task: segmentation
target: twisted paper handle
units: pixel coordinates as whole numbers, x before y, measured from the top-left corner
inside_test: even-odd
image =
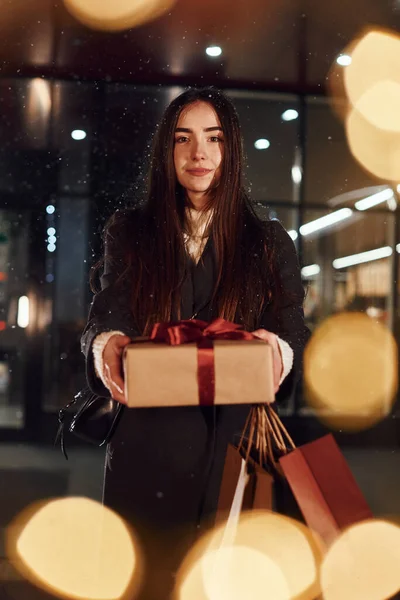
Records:
[[[275,470],[280,470],[276,457],[276,450],[280,454],[287,454],[291,449],[295,449],[296,447],[291,437],[279,417],[270,405],[257,405],[250,410],[238,447],[239,451],[245,449],[245,440],[247,444],[245,460],[248,461],[252,447],[258,451],[258,459],[261,466],[267,463],[273,466]],[[249,434],[247,438],[246,434],[249,429]]]

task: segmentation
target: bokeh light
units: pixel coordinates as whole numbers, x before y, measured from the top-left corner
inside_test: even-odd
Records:
[[[400,590],[400,528],[392,523],[381,520],[369,520],[355,525],[346,530],[330,547],[321,566],[321,584],[324,600],[384,600],[391,597]]]
[[[186,558],[178,574],[176,599],[181,600],[235,600],[240,598],[264,599],[268,589],[268,599],[311,600],[319,595],[318,569],[322,558],[322,545],[306,526],[290,518],[268,511],[249,511],[241,515],[232,545],[226,544],[226,523],[221,525],[198,542]]]
[[[397,346],[392,334],[385,326],[362,313],[342,313],[328,318],[316,329],[305,351],[304,358],[304,377],[307,401],[316,411],[318,417],[330,427],[350,431],[355,431],[367,428],[377,423],[389,413],[397,392]]]
[[[7,533],[7,547],[9,556],[14,565],[24,576],[35,584],[58,596],[70,599],[101,600],[115,600],[127,597],[131,598],[134,590],[140,582],[141,567],[137,544],[132,534],[121,518],[111,510],[90,499],[79,497],[58,499],[32,506],[21,514],[9,527]]]
[[[111,0],[63,0],[68,11],[78,20],[85,25],[93,29],[108,31],[120,31],[140,26],[159,17],[168,10],[172,8],[177,0]]]
[[[400,83],[393,81],[386,80],[377,82],[360,97],[355,108],[364,118],[377,128],[394,132],[400,132],[400,111],[398,110],[400,105]]]
[[[267,590],[269,600],[290,600],[291,596],[284,576],[281,570],[268,556],[248,547],[237,546],[230,548],[209,551],[199,562],[195,563],[183,582],[179,597],[183,600],[241,600],[246,597],[255,600],[265,600]]]
[[[399,100],[400,96],[400,40],[397,34],[381,31],[370,31],[362,37],[354,47],[351,54],[351,64],[344,70],[344,83],[347,96],[352,107],[361,113],[366,120],[377,127],[400,132]]]
[[[396,181],[399,177],[400,113],[398,109],[400,101],[400,37],[397,32],[373,28],[352,41],[332,65],[328,79],[331,106],[340,120],[344,122],[351,152],[361,166],[375,176],[385,180]]]
[[[391,181],[398,181],[400,177],[400,134],[396,132],[381,129],[376,127],[364,118],[359,111],[352,109],[348,115],[346,121],[346,129],[347,137],[350,149],[355,159],[367,170],[377,177]]]

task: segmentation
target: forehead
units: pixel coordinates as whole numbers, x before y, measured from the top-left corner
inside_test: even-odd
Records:
[[[196,126],[207,128],[208,127],[217,126],[221,126],[218,116],[212,105],[202,101],[198,101],[184,108],[181,113],[178,120],[177,126],[187,127]]]

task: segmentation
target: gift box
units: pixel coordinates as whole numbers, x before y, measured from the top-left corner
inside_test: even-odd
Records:
[[[194,320],[181,322],[174,324],[158,324],[153,330],[150,340],[141,340],[126,347],[124,354],[125,393],[129,407],[209,406],[215,404],[253,404],[272,403],[274,398],[272,350],[268,344],[244,331],[237,325],[219,319],[210,324]]]

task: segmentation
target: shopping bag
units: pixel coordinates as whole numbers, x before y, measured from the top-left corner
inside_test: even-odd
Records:
[[[257,462],[250,457],[246,459],[242,450],[229,443],[227,449],[223,473],[220,489],[218,504],[215,523],[218,524],[232,516],[232,510],[237,511],[239,515],[242,510],[260,509],[272,510],[273,488],[273,478],[271,474],[260,466]]]
[[[267,445],[267,458],[277,471],[284,475],[291,489],[308,526],[317,533],[326,545],[330,545],[344,529],[353,524],[374,517],[353,475],[332,434],[326,436],[297,448],[274,410],[268,406],[264,408],[253,408],[254,413],[252,419],[256,421],[257,430]]]
[[[222,597],[221,586],[224,587],[224,581],[231,577],[233,566],[233,554],[241,513],[245,510],[251,510],[272,509],[272,496],[273,476],[263,468],[250,455],[253,443],[254,429],[247,441],[247,451],[245,444],[244,431],[238,447],[229,444],[227,448],[216,516],[216,525],[224,523],[222,527],[222,536],[214,555],[212,568],[208,571],[203,561],[203,580],[208,597],[213,598]]]
[[[353,524],[374,517],[354,478],[349,467],[331,433],[317,440],[295,449],[280,458],[279,462],[305,519],[310,528],[318,533],[328,546],[345,528]]]

